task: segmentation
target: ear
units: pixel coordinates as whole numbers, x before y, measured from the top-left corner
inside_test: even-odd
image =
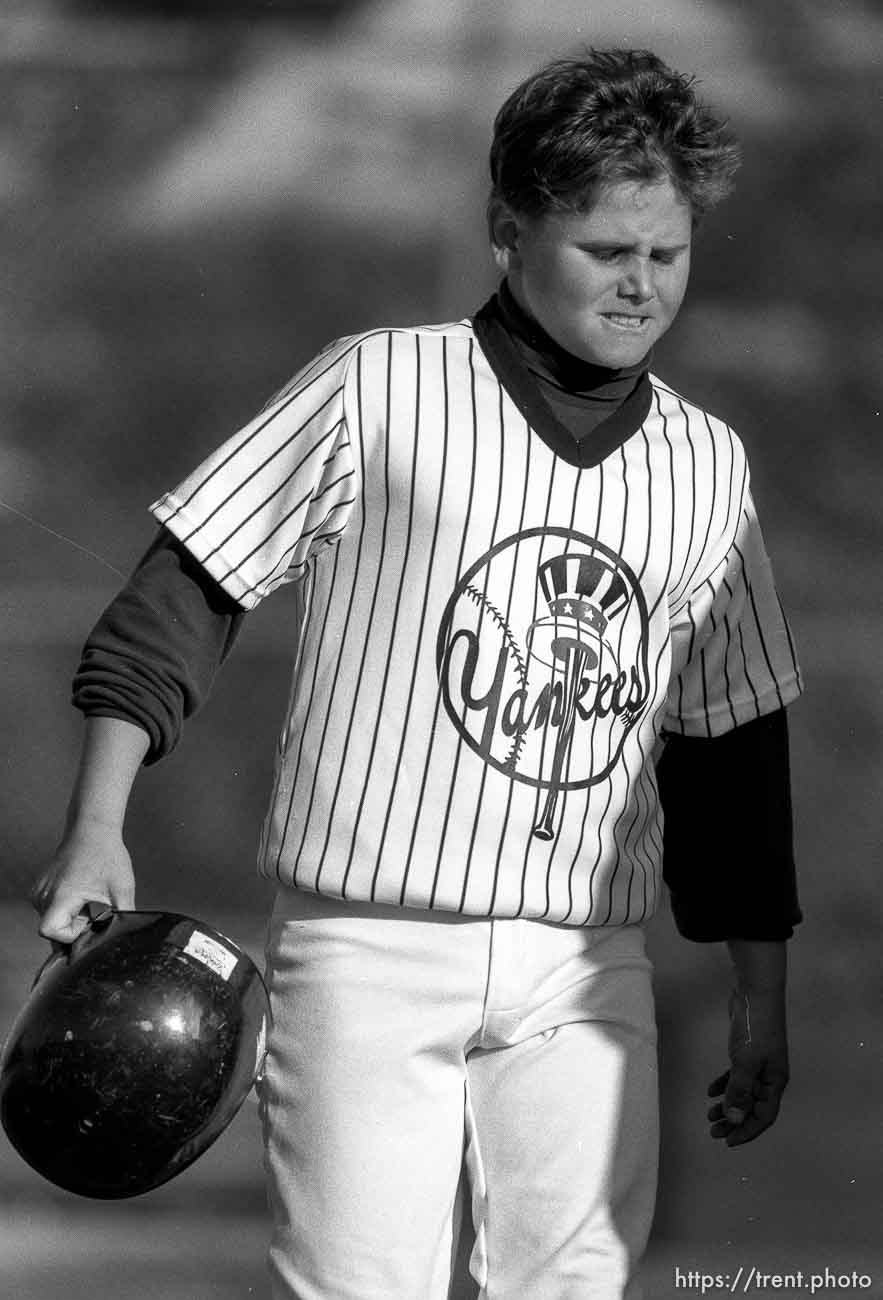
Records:
[[[499,199],[492,199],[488,208],[488,224],[491,244],[495,262],[499,270],[505,274],[512,269],[513,259],[517,258],[520,224],[517,216],[506,203]]]

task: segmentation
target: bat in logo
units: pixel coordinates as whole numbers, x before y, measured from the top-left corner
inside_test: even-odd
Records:
[[[562,787],[561,778],[573,741],[578,703],[585,676],[599,668],[603,648],[611,649],[602,638],[610,619],[628,604],[629,592],[622,578],[605,558],[595,554],[567,554],[554,557],[540,566],[538,577],[550,614],[535,621],[527,633],[531,655],[562,674],[562,705],[544,806],[532,832],[537,838],[548,841],[554,838],[556,810]]]

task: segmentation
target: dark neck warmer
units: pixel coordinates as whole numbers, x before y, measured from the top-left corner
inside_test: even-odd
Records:
[[[501,322],[512,339],[528,369],[555,413],[578,439],[587,436],[635,391],[649,368],[650,353],[632,366],[612,369],[587,362],[567,351],[548,335],[537,322],[522,309],[505,280],[500,285],[497,297]]]
[[[501,383],[532,428],[555,453],[573,465],[586,468],[598,465],[641,428],[651,408],[653,392],[647,369],[650,353],[632,367],[612,369],[587,363],[559,346],[519,307],[504,280],[499,289],[472,318],[477,340]]]

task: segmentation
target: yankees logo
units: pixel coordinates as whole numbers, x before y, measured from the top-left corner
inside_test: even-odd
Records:
[[[447,714],[464,741],[491,766],[513,779],[546,790],[546,799],[533,833],[545,841],[553,838],[560,792],[589,787],[606,778],[620,758],[625,738],[641,714],[649,694],[647,651],[648,618],[645,597],[628,564],[596,539],[562,528],[528,529],[497,544],[464,574],[447,603],[438,636],[436,660],[441,692]]]

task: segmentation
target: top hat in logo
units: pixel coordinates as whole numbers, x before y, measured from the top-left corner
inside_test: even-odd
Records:
[[[531,655],[550,668],[562,667],[570,652],[579,651],[583,671],[598,669],[602,656],[602,646],[608,649],[604,636],[610,620],[628,605],[629,588],[611,561],[599,554],[562,554],[545,561],[538,570],[538,580],[550,612],[534,622],[528,630],[527,641]]]

